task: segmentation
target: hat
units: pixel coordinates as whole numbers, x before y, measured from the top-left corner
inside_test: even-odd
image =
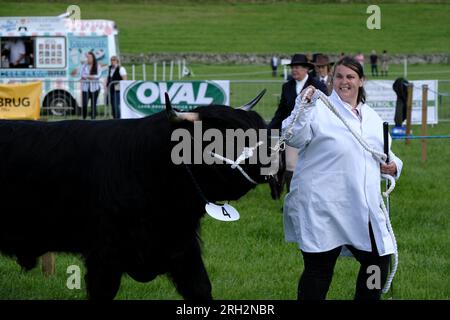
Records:
[[[302,54],[294,54],[291,60],[291,63],[287,65],[291,66],[298,65],[299,65],[312,69],[314,68],[314,65],[308,62],[306,55]]]
[[[329,59],[330,58],[326,55],[318,55],[315,63],[313,64],[316,66],[323,66],[328,65],[330,66],[334,64],[334,62],[330,62]]]

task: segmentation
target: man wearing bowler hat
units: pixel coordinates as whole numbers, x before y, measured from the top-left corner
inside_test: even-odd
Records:
[[[309,72],[314,69],[314,65],[308,62],[307,57],[303,54],[294,54],[289,65],[291,68],[292,79],[283,84],[280,102],[274,116],[269,125],[269,129],[279,129],[281,132],[281,127],[282,121],[290,115],[294,107],[297,95],[305,88],[311,85],[327,94],[327,89],[326,85],[309,76]],[[286,146],[285,152],[286,164],[286,170],[283,176],[279,181],[278,190],[273,191],[274,187],[271,184],[272,197],[276,198],[274,194],[280,195],[283,187],[283,179],[286,184],[288,192],[293,173],[298,157],[298,149]],[[279,168],[283,168],[282,164]]]
[[[322,55],[322,54],[317,56],[316,61],[314,64],[316,68],[316,73],[317,75],[315,79],[320,82],[326,85],[327,89],[327,95],[330,95],[332,91],[332,79],[331,70],[334,63],[330,61],[328,56],[326,55]]]

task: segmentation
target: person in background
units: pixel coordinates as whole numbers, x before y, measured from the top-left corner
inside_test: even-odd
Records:
[[[97,101],[100,90],[100,85],[101,69],[93,52],[88,52],[86,56],[88,60],[83,65],[81,69],[81,75],[82,97],[82,115],[85,120],[87,116],[87,108],[90,99],[91,102],[91,119],[95,119],[97,114]]]
[[[310,86],[296,98],[294,110],[298,110],[304,95],[310,100],[296,119],[287,144],[299,150],[299,159],[296,165],[290,191],[284,201],[284,219],[285,241],[298,243],[304,262],[304,270],[300,278],[298,288],[298,300],[320,300],[325,299],[331,283],[336,262],[344,247],[350,251],[360,264],[360,268],[356,283],[355,299],[374,300],[380,299],[382,290],[387,280],[390,257],[395,251],[395,245],[386,225],[386,219],[380,207],[381,188],[380,173],[387,174],[398,180],[404,163],[390,151],[391,161],[387,164],[380,164],[370,153],[366,152],[343,123],[321,100],[317,100],[316,88]],[[361,64],[353,58],[345,57],[334,65],[333,90],[329,99],[349,126],[364,134],[364,138],[374,149],[384,152],[383,132],[383,121],[378,114],[365,103],[364,76]],[[367,285],[373,273],[369,272],[369,267],[378,267],[379,285],[375,287]],[[283,135],[295,118],[296,112],[292,112],[282,123]]]
[[[363,69],[364,69],[364,62],[365,58],[363,53],[361,52],[359,52],[355,57],[354,59],[360,63]]]
[[[26,55],[26,49],[24,41],[17,37],[12,40],[11,40],[6,43],[4,48],[9,51],[9,67],[12,68],[25,68],[27,67],[25,59]]]
[[[318,56],[322,54],[320,53],[307,53],[307,58],[308,62],[314,65]],[[313,69],[309,71],[309,76],[313,78],[316,78],[317,76],[316,72],[316,68],[313,68]]]
[[[381,76],[388,76],[388,62],[389,58],[386,50],[383,50],[383,52],[380,59],[381,61]]]
[[[326,94],[327,94],[327,90],[326,86],[309,75],[309,71],[313,69],[314,65],[309,62],[304,54],[294,54],[289,65],[291,68],[292,79],[283,84],[280,102],[273,118],[269,124],[269,129],[281,129],[282,121],[289,116],[294,107],[295,101],[296,98],[303,88],[312,85]],[[284,177],[283,181],[280,181],[280,190],[277,191],[280,195],[285,181],[285,183],[288,191],[298,157],[298,149],[287,146],[285,151],[286,165],[286,170],[283,175]]]
[[[372,76],[378,77],[378,55],[377,55],[375,50],[372,50],[370,57],[371,71]]]
[[[120,62],[117,56],[112,56],[110,60],[111,64],[108,69],[108,75],[106,85],[108,89],[108,95],[109,99],[112,109],[112,114],[114,119],[120,118],[120,85],[119,81],[123,80],[127,80],[127,75],[126,71],[124,67],[120,65]]]
[[[317,56],[316,61],[314,64],[316,68],[316,73],[317,75],[315,79],[324,84],[327,88],[327,95],[331,94],[332,90],[332,78],[331,71],[333,63],[329,61],[329,57],[326,55],[321,55]]]
[[[275,77],[277,77],[278,60],[278,57],[274,55],[273,57],[272,55],[271,62],[272,76]]]

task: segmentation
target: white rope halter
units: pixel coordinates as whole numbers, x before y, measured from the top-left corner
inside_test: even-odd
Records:
[[[295,112],[293,120],[288,126],[278,142],[272,150],[277,152],[284,149],[285,141],[290,139],[293,135],[292,130],[299,116],[304,110],[306,106],[311,106],[319,98],[331,112],[336,115],[366,151],[372,154],[373,157],[380,163],[386,163],[387,155],[374,149],[364,140],[362,136],[351,127],[346,120],[329,100],[327,96],[319,90],[315,90],[310,102],[307,101],[308,92],[309,94],[312,89],[307,89],[301,101],[301,104]],[[394,246],[394,260],[391,271],[382,290],[383,294],[388,292],[396,272],[398,265],[398,252],[396,238],[394,233],[386,206],[382,197],[380,197],[380,207],[386,219],[386,225]],[[394,189],[395,187],[395,180],[392,176],[385,174],[381,174],[381,177],[389,181],[391,186],[382,195],[387,198]]]
[[[233,169],[237,168],[244,177],[250,182],[256,185],[258,183],[252,179],[245,171],[240,165],[240,163],[253,156],[253,151],[263,144],[263,142],[259,141],[255,146],[251,147],[244,147],[243,151],[242,152],[236,160],[234,161],[223,156],[210,151],[209,154],[218,159],[230,165],[231,165],[232,170]]]

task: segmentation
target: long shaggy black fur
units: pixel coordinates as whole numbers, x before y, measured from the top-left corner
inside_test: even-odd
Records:
[[[0,121],[0,201],[2,208],[0,215],[0,252],[13,257],[26,270],[33,269],[39,256],[49,251],[82,254],[87,268],[86,281],[88,297],[92,299],[113,299],[118,291],[122,274],[127,273],[137,281],[146,282],[161,274],[168,274],[183,297],[187,299],[211,299],[211,285],[201,257],[198,233],[200,220],[204,213],[204,202],[195,188],[183,165],[174,165],[171,160],[171,132],[178,127],[192,128],[192,123],[185,121],[172,125],[163,112],[143,119],[95,121],[65,121],[50,123],[30,121]],[[234,200],[241,197],[254,187],[228,165],[192,165],[192,169],[197,181],[210,201]],[[223,132],[226,128],[258,129],[265,128],[265,122],[254,112],[247,112],[222,106],[209,106],[196,109],[205,128],[217,128]],[[245,167],[258,182],[262,182],[258,166]]]

